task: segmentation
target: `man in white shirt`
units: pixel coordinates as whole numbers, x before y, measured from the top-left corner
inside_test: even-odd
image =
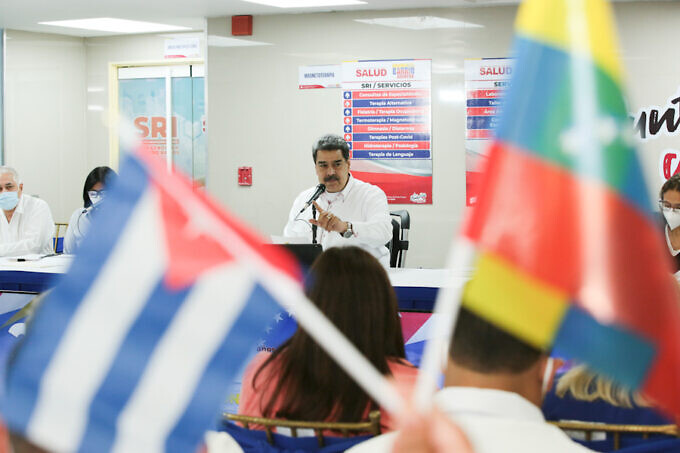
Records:
[[[314,220],[312,206],[304,207],[318,187],[313,187],[300,193],[293,203],[284,232],[285,237],[305,237],[312,241],[312,225],[317,226],[317,241],[325,248],[354,245],[362,248],[377,258],[385,267],[389,267],[389,252],[385,244],[392,239],[392,227],[386,196],[380,188],[356,179],[350,173],[349,146],[341,137],[334,135],[327,135],[320,138],[313,147],[313,157],[319,183],[325,184],[325,190],[313,205],[317,212]]]
[[[435,405],[460,428],[476,453],[507,452],[539,453],[550,452],[586,452],[591,451],[573,441],[558,428],[545,422],[540,407],[545,392],[553,377],[552,361],[545,354],[497,328],[463,307],[460,312],[450,350],[450,355],[445,375],[444,388],[435,395]],[[379,436],[357,445],[347,452],[390,452],[397,436],[402,433],[392,433]],[[404,431],[403,438],[410,434]],[[433,442],[424,438],[422,442]]]
[[[15,169],[7,166],[0,166],[0,206],[4,214],[0,220],[0,256],[16,256],[28,254],[48,254],[53,252],[52,241],[54,230],[54,222],[49,207],[45,201],[23,193],[23,185]]]

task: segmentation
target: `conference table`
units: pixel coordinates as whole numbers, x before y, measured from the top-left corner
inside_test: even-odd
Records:
[[[449,284],[455,284],[466,280],[470,274],[469,270],[455,272],[447,269],[427,269],[393,268],[388,270],[389,277],[397,295],[400,310],[431,311],[439,288]],[[56,255],[35,260],[19,261],[15,258],[0,258],[0,292],[16,292],[37,294],[50,288],[56,283],[59,275],[65,273],[73,259],[73,255]]]
[[[408,359],[413,363],[417,364],[422,353],[422,342],[427,336],[426,323],[430,316],[439,289],[449,284],[457,284],[465,281],[470,275],[469,271],[456,272],[445,269],[420,269],[399,268],[387,270],[398,299],[402,325],[413,325],[405,331],[405,349]],[[46,257],[33,261],[18,262],[15,258],[0,258],[0,293],[4,293],[0,300],[0,324],[4,323],[37,294],[51,288],[58,282],[60,275],[66,273],[73,259],[73,255],[59,255]],[[0,331],[0,376],[4,371],[6,363],[1,358],[6,357],[24,328],[23,321],[19,321],[6,329]],[[237,413],[241,381],[239,374],[230,385],[227,399],[224,403],[223,410],[232,413]],[[276,332],[271,332],[272,338]]]

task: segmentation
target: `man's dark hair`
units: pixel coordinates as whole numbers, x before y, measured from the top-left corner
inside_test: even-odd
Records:
[[[526,370],[538,361],[542,354],[540,350],[526,344],[510,334],[496,327],[465,308],[461,306],[449,353],[451,358],[456,364],[479,373],[508,373],[517,374]]]
[[[327,151],[331,151],[340,150],[344,159],[349,161],[349,146],[345,140],[341,137],[337,135],[332,134],[328,134],[321,137],[317,140],[313,146],[313,159],[315,164],[317,157],[317,152],[320,150]]]
[[[670,190],[674,190],[680,192],[680,174],[675,174],[668,179],[662,186],[660,191],[659,198],[663,200],[663,195]]]

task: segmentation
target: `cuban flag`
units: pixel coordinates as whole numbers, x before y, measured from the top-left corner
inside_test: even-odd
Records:
[[[295,261],[283,252],[262,249],[262,241],[179,175],[167,173],[159,158],[143,152],[125,157],[118,180],[69,271],[37,311],[8,367],[7,394],[0,406],[2,416],[12,430],[22,433],[36,444],[53,451],[118,452],[196,451],[206,429],[214,426],[227,393],[229,383],[252,353],[262,331],[281,308],[276,301],[277,291],[301,290],[301,275]]]

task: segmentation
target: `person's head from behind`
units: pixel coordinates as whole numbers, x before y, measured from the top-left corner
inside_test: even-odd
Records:
[[[0,208],[6,211],[12,211],[17,205],[23,191],[23,184],[18,173],[14,168],[7,166],[0,166]]]
[[[519,340],[515,337],[478,316],[463,306],[460,310],[449,350],[449,365],[446,376],[446,385],[491,388],[515,392],[521,395],[539,407],[543,398],[544,382],[548,358],[543,352]]]
[[[680,174],[676,174],[667,180],[661,187],[659,197],[659,206],[670,228],[674,229],[680,225]]]
[[[305,291],[308,297],[369,360],[377,361],[387,356],[404,356],[403,338],[398,313],[397,299],[384,267],[370,254],[361,248],[352,247],[330,248],[320,255],[311,268],[306,284]],[[376,338],[384,339],[384,342],[376,341]]]
[[[319,256],[311,268],[306,284],[306,295],[340,331],[382,374],[389,374],[388,358],[397,359],[405,357],[402,332],[397,310],[397,303],[395,294],[383,266],[367,252],[356,247],[329,248]],[[276,350],[259,371],[275,362],[280,372],[277,382],[258,382],[258,372],[255,377],[255,386],[276,386],[272,401],[260,401],[265,416],[309,420],[356,421],[363,417],[370,402],[368,395],[328,356],[304,330],[299,327],[293,337]],[[280,394],[282,408],[276,413],[272,413],[273,405]]]
[[[112,169],[106,166],[101,166],[93,169],[86,178],[83,190],[83,195],[84,207],[86,208],[96,204],[104,198],[107,188],[117,175]]]
[[[312,152],[315,165],[315,169],[319,182],[326,185],[326,190],[330,193],[340,192],[346,186],[349,176],[350,165],[349,156],[349,146],[345,140],[339,136],[330,134],[321,137],[313,145]]]

